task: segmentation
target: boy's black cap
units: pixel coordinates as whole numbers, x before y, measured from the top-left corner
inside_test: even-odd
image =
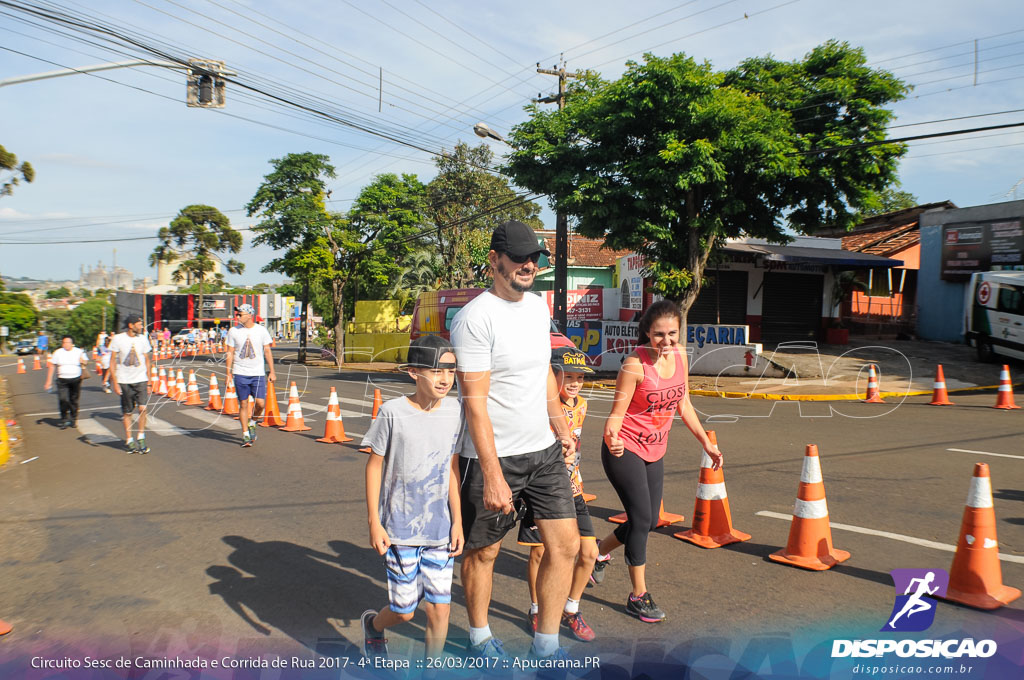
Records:
[[[448,352],[454,353],[454,349],[451,343],[438,335],[425,335],[416,339],[410,344],[406,363],[401,365],[400,368],[425,368],[429,369],[450,368],[456,367],[454,362],[440,362],[441,357]]]
[[[518,257],[525,257],[538,252],[550,257],[550,252],[538,243],[538,237],[535,231],[525,224],[515,220],[510,220],[498,226],[492,233],[490,249],[498,253],[506,253]]]
[[[133,314],[129,314],[124,321],[126,326],[142,321],[141,315]]]
[[[587,355],[580,350],[574,347],[559,347],[552,350],[551,365],[564,371],[587,373],[592,373],[596,372],[588,365]]]

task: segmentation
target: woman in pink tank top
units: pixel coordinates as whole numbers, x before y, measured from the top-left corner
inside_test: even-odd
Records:
[[[717,469],[722,465],[723,456],[706,434],[689,399],[686,355],[680,349],[682,315],[676,303],[666,300],[651,304],[640,320],[637,350],[625,359],[617,377],[614,403],[605,428],[601,457],[605,471],[626,511],[627,520],[600,542],[594,580],[600,582],[611,551],[623,545],[633,591],[626,601],[626,611],[649,624],[665,619],[665,613],[656,605],[647,589],[645,575],[647,537],[657,526],[662,499],[664,468],[663,462],[673,418],[677,412],[689,430],[701,444]]]

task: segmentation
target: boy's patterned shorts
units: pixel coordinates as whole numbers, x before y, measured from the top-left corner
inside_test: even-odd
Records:
[[[451,600],[451,586],[453,578],[454,560],[449,554],[449,546],[406,546],[392,545],[385,555],[385,564],[388,576],[389,601],[391,610],[400,614],[414,612],[421,599],[437,604],[448,604]]]

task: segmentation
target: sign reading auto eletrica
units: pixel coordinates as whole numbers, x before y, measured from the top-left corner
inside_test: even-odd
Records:
[[[941,279],[949,281],[966,281],[972,272],[996,269],[1016,269],[1024,266],[1024,230],[1021,217],[994,221],[947,224],[943,227]]]

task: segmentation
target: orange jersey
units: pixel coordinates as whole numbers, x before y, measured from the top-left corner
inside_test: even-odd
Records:
[[[573,495],[577,496],[583,493],[583,484],[580,471],[582,426],[587,412],[587,402],[583,397],[577,396],[575,405],[571,405],[561,402],[561,406],[567,422],[576,450],[574,463],[569,472]]]

